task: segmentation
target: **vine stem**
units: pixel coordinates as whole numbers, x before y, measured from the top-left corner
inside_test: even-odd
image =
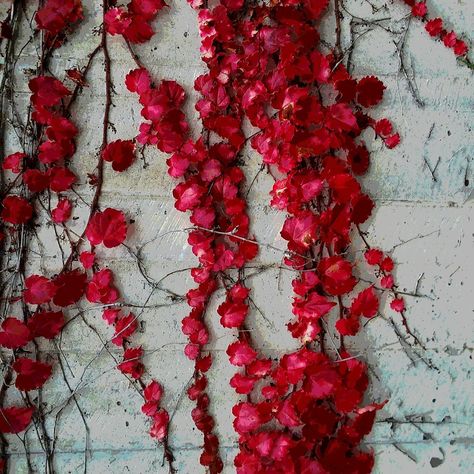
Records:
[[[112,104],[112,89],[111,66],[111,58],[108,50],[107,33],[105,26],[105,16],[109,8],[109,4],[110,0],[104,0],[102,4],[103,22],[101,33],[101,43],[92,53],[87,66],[85,67],[90,67],[92,59],[99,50],[102,50],[104,57],[105,87],[105,102],[103,119],[102,124],[102,141],[98,153],[98,159],[96,169],[97,173],[95,183],[95,192],[90,207],[89,214],[86,225],[82,233],[75,243],[71,245],[71,252],[65,264],[63,269],[69,269],[72,263],[77,256],[80,247],[85,235],[88,223],[95,212],[98,208],[103,185],[104,175],[104,164],[102,156],[102,152],[106,147],[108,143],[108,130],[110,123],[110,111]]]

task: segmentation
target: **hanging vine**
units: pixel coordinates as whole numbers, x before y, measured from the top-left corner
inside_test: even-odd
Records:
[[[48,431],[42,389],[54,371],[53,358],[44,359],[37,341],[43,338],[56,343],[71,320],[70,312],[81,299],[101,309],[104,321],[113,331],[109,341],[101,341],[117,367],[143,399],[142,411],[151,421],[150,436],[162,444],[170,472],[175,472],[173,453],[168,441],[170,417],[162,402],[165,383],[147,377],[143,347],[132,344],[140,316],[123,310],[135,306],[122,301],[114,273],[97,259],[96,248],[126,246],[127,218],[123,211],[101,206],[105,167],[122,174],[136,161],[137,147],[155,147],[167,156],[168,173],[177,183],[172,193],[177,211],[189,213],[188,243],[198,262],[189,272],[196,285],[184,295],[190,311],[181,322],[187,341],[184,352],[195,368],[186,393],[195,404],[190,414],[204,441],[200,461],[212,474],[224,470],[207,378],[211,365],[209,321],[217,318],[235,337],[225,351],[237,371],[228,382],[241,399],[232,409],[239,450],[234,462],[238,473],[371,473],[375,456],[361,446],[385,400],[367,401],[368,367],[346,348],[346,339],[362,330],[367,321],[378,316],[381,295],[388,294],[393,315],[389,319],[399,338],[404,331],[421,352],[425,347],[412,328],[393,274],[394,262],[389,254],[372,246],[363,226],[374,210],[374,202],[364,191],[360,179],[370,167],[370,153],[364,139],[378,140],[391,150],[402,140],[389,119],[374,119],[369,110],[382,102],[386,86],[376,76],[352,77],[341,39],[342,3],[334,0],[335,38],[333,47],[321,41],[319,29],[330,0],[281,0],[269,2],[222,0],[211,6],[203,0],[187,0],[196,13],[201,39],[200,53],[208,71],[195,79],[199,124],[190,123],[184,112],[185,91],[174,79],[153,79],[133,47],[148,42],[154,35],[153,21],[167,5],[161,0],[132,0],[124,7],[111,0],[103,0],[99,43],[88,56],[85,66],[67,70],[61,79],[50,72],[53,58],[83,19],[81,0],[47,0],[39,2],[30,41],[38,45],[38,60],[28,84],[31,93],[26,117],[19,116],[14,99],[14,68],[18,58],[18,29],[25,16],[24,1],[14,0],[0,29],[5,64],[1,85],[1,115],[8,110],[21,146],[2,160],[1,260],[2,264],[2,318],[0,339],[3,380],[0,390],[1,469],[8,471],[8,434],[18,434],[24,447],[29,471],[34,472],[25,432],[34,427],[46,458],[46,472],[55,473],[56,426],[64,408],[56,412],[53,434]],[[259,243],[252,233],[247,199],[254,180],[248,184],[242,167],[252,159],[275,180],[269,198],[270,205],[286,214],[280,237],[287,242],[282,266],[294,273],[292,311],[286,326],[300,347],[271,360],[253,341],[247,318],[254,306],[246,268],[266,243]],[[76,232],[68,225],[74,213],[77,176],[70,167],[76,154],[76,138],[88,124],[75,123],[73,106],[87,84],[91,65],[102,55],[105,104],[96,168],[87,178],[93,192],[82,232]],[[137,68],[122,77],[129,92],[138,94],[143,120],[136,138],[109,139],[110,115],[114,93],[108,36],[121,35]],[[426,2],[405,1],[414,17],[422,21],[428,34],[442,41],[470,69],[466,42],[445,28],[443,19],[429,17]],[[48,226],[56,238],[63,265],[54,275],[41,272],[34,264],[32,244],[42,224]],[[86,431],[84,469],[87,473],[89,432],[85,415],[58,356],[59,366],[69,391],[67,402],[75,403]],[[214,315],[211,303],[221,288],[226,292]],[[353,245],[356,234],[365,246],[362,260]],[[109,343],[122,349],[122,360],[117,360],[108,348]],[[373,281],[360,280],[361,269],[369,270]],[[9,403],[11,390],[16,390],[18,403]]]

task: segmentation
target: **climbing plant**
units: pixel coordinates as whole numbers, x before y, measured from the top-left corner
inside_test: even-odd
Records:
[[[31,20],[31,41],[37,45],[38,61],[28,79],[29,103],[23,118],[14,107],[14,70],[19,57],[18,32],[20,23],[28,21],[24,1],[14,0],[1,24],[3,65],[1,115],[10,113],[20,148],[2,159],[1,259],[2,263],[2,318],[0,336],[3,381],[0,390],[1,469],[8,470],[8,437],[15,433],[23,444],[30,472],[34,470],[24,432],[34,427],[46,457],[46,472],[55,472],[54,455],[58,432],[49,430],[42,388],[56,369],[62,373],[69,393],[66,403],[74,403],[88,432],[86,417],[60,357],[44,359],[38,342],[46,338],[60,351],[59,340],[73,318],[86,317],[75,309],[80,300],[101,311],[111,334],[103,349],[110,344],[123,348],[123,357],[114,364],[143,398],[142,413],[150,419],[150,436],[162,445],[171,473],[175,470],[168,435],[170,416],[161,399],[168,380],[153,380],[146,371],[143,348],[134,342],[141,306],[134,308],[118,290],[117,275],[98,258],[97,250],[126,246],[129,214],[101,203],[105,167],[124,174],[146,147],[155,147],[167,157],[169,179],[176,182],[173,192],[176,210],[189,214],[188,243],[197,261],[189,271],[194,284],[183,297],[168,290],[169,304],[185,299],[190,310],[181,323],[187,342],[183,352],[195,367],[186,394],[194,404],[191,416],[204,441],[200,461],[212,474],[224,470],[206,376],[212,365],[208,321],[215,318],[237,338],[225,350],[236,374],[218,383],[231,385],[241,399],[231,410],[239,448],[234,464],[238,473],[369,473],[374,465],[374,454],[361,446],[385,400],[367,401],[368,369],[365,363],[346,349],[345,340],[361,331],[368,320],[378,315],[381,294],[389,294],[392,323],[399,336],[403,330],[422,351],[424,345],[410,327],[403,296],[395,284],[393,259],[385,251],[372,247],[363,226],[374,210],[374,203],[359,181],[370,167],[369,139],[393,150],[402,140],[390,118],[374,119],[370,110],[382,102],[386,86],[375,76],[353,77],[348,63],[352,48],[343,49],[341,23],[344,6],[341,0],[331,1],[335,19],[334,41],[329,45],[320,38],[330,0],[275,0],[271,2],[224,0],[210,4],[202,0],[189,0],[199,26],[201,59],[208,70],[195,79],[197,123],[185,114],[186,92],[172,77],[153,77],[135,47],[153,38],[156,19],[167,6],[163,0],[132,0],[125,5],[103,0],[98,44],[82,65],[54,74],[52,65],[84,17],[81,0],[40,0]],[[292,311],[286,327],[299,346],[273,360],[254,341],[247,317],[254,308],[248,268],[262,247],[271,246],[254,238],[248,190],[256,184],[243,172],[250,159],[275,179],[268,203],[286,215],[280,236],[287,243],[281,267],[293,273]],[[76,122],[74,105],[90,80],[90,69],[100,56],[103,62],[104,113],[96,166],[86,178],[77,176],[71,166],[77,158],[76,137],[92,124]],[[135,135],[110,141],[113,82],[124,81],[128,91],[139,100],[143,121]],[[430,18],[426,3],[404,0],[411,10],[406,14],[423,22],[427,33],[441,41],[470,68],[467,44],[439,18]],[[44,272],[32,262],[34,238],[46,230],[57,240],[62,264],[55,273]],[[119,34],[137,67],[123,76],[113,77],[108,38]],[[75,188],[85,178],[93,191],[82,230],[70,226],[78,199],[85,202]],[[214,314],[210,302],[221,288],[226,293]],[[356,234],[364,244],[363,258],[353,249]],[[358,278],[363,267],[373,276],[369,283]],[[329,315],[338,315],[332,328]],[[87,448],[83,468],[87,471]]]

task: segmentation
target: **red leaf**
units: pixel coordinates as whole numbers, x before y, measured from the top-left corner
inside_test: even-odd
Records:
[[[63,198],[59,200],[59,201],[55,209],[54,208],[51,212],[52,219],[54,223],[59,224],[66,222],[71,216],[72,209],[72,205],[68,198]]]
[[[258,409],[255,405],[248,403],[240,403],[231,408],[235,418],[233,425],[237,433],[241,434],[249,432],[254,430],[258,428],[262,425],[263,421],[261,417]]]
[[[102,158],[106,161],[112,163],[112,168],[116,171],[121,172],[129,168],[135,159],[135,145],[133,141],[129,140],[116,140],[116,141],[109,143],[102,153]]]
[[[107,304],[113,303],[117,301],[119,297],[119,293],[113,284],[114,280],[114,275],[110,269],[104,269],[95,273],[86,290],[86,296],[89,301],[98,303]]]
[[[161,9],[168,5],[162,0],[132,0],[128,5],[128,10],[132,13],[143,18],[148,21],[153,20]]]
[[[79,258],[81,263],[85,269],[93,268],[91,267],[93,266],[95,259],[95,254],[92,252],[85,251],[80,254]]]
[[[357,86],[357,100],[362,106],[367,107],[371,107],[378,104],[382,100],[383,96],[383,92],[385,88],[384,84],[377,78],[373,76],[363,77],[358,83]]]
[[[96,245],[102,243],[105,247],[110,248],[118,246],[123,243],[126,237],[127,229],[124,212],[111,208],[107,208],[103,212],[97,211],[91,218],[86,230],[86,235],[91,244]]]
[[[320,274],[324,289],[328,293],[332,295],[341,295],[352,290],[356,283],[356,279],[352,275],[352,265],[341,257],[339,256],[335,256],[331,257],[323,258],[318,265],[318,271]]]
[[[23,183],[27,186],[30,191],[34,193],[41,192],[47,188],[49,184],[49,178],[47,174],[48,173],[44,173],[37,169],[26,169],[22,176]]]
[[[228,354],[229,358],[231,364],[237,366],[242,366],[247,365],[253,362],[256,358],[257,353],[251,348],[247,342],[243,341],[238,341],[229,345],[226,352]]]
[[[440,35],[443,30],[443,22],[441,18],[435,18],[433,19],[428,21],[425,26],[426,31],[428,32],[430,36],[434,37]]]
[[[8,170],[16,174],[20,172],[22,167],[23,161],[23,160],[27,155],[24,153],[19,152],[12,154],[5,157],[2,163],[2,165],[3,169]]]
[[[123,362],[118,365],[118,369],[125,374],[131,375],[131,377],[135,379],[139,379],[142,375],[144,371],[144,367],[141,362],[141,358],[143,354],[143,349],[140,347],[133,348],[129,348],[125,350],[123,358]]]
[[[122,7],[118,8],[112,8],[108,10],[104,17],[105,27],[108,34],[114,35],[119,34],[123,34],[130,24],[132,20],[131,15]]]
[[[50,182],[49,185],[51,190],[57,193],[65,191],[70,189],[77,179],[76,175],[71,171],[67,168],[63,167],[50,168],[49,173]]]
[[[18,224],[16,225],[24,224],[30,220],[33,214],[33,209],[30,203],[25,199],[21,197],[11,195],[6,197],[5,197],[2,203],[3,208],[2,211],[1,216],[4,221],[13,224]]]
[[[55,312],[49,311],[47,312],[36,312],[28,321],[27,325],[33,337],[43,337],[47,339],[52,339],[58,335],[65,324],[65,319],[62,311]]]
[[[372,286],[360,292],[353,300],[350,308],[351,314],[355,316],[359,316],[363,315],[367,318],[371,318],[377,314],[379,306],[379,301],[377,296],[375,293],[373,286]]]
[[[34,408],[30,407],[10,407],[6,408],[0,408],[0,433],[19,433],[25,430],[31,422],[32,416],[34,412]]]
[[[336,304],[336,303],[330,301],[325,297],[320,295],[314,291],[313,291],[304,299],[295,298],[293,305],[293,313],[300,317],[312,319],[319,319],[330,311]]]
[[[137,329],[138,325],[137,317],[132,313],[127,316],[122,317],[115,322],[115,334],[112,339],[112,343],[118,346],[121,346],[126,338],[130,337]]]
[[[48,364],[41,363],[24,357],[17,358],[12,367],[17,373],[15,384],[18,389],[24,391],[30,391],[42,387],[46,381],[51,375],[52,371],[52,367]]]
[[[47,303],[53,298],[56,293],[57,289],[55,283],[43,276],[37,275],[32,275],[25,280],[26,288],[23,293],[23,297],[25,302],[29,304],[42,304]]]
[[[136,69],[129,72],[126,77],[125,82],[127,89],[131,92],[135,92],[139,94],[142,94],[150,89],[151,83],[151,79],[148,71],[143,68],[139,68],[141,69]]]
[[[166,437],[168,430],[169,416],[166,410],[160,409],[153,417],[154,422],[150,431],[150,436],[158,440],[158,441],[162,441]]]
[[[11,317],[7,317],[2,323],[2,331],[0,331],[0,345],[7,348],[12,349],[16,349],[21,347],[27,344],[31,339],[31,335],[30,331],[26,325],[21,321],[15,318]]]
[[[158,403],[159,403],[163,394],[163,389],[161,385],[156,381],[152,380],[147,386],[144,390],[144,396],[145,400],[149,402],[152,401]]]
[[[67,272],[63,272],[56,277],[54,281],[57,288],[57,292],[53,299],[54,304],[58,306],[65,307],[76,303],[83,295],[85,290],[87,279],[87,275],[76,268],[75,270]]]
[[[47,0],[42,8],[37,11],[35,18],[39,29],[47,31],[52,37],[57,35],[72,24],[83,18],[82,4],[80,0]]]
[[[400,313],[404,311],[405,307],[405,303],[403,299],[399,297],[394,299],[390,302],[390,307],[395,311]]]
[[[41,106],[46,107],[51,107],[57,105],[61,100],[61,99],[70,94],[70,91],[58,80],[52,77],[46,76],[39,76],[30,80],[28,86],[33,93],[31,97],[31,101],[35,107]]]
[[[220,321],[223,326],[228,328],[240,326],[244,321],[247,315],[248,311],[248,306],[244,303],[239,303],[225,302],[219,306],[217,311],[221,316]]]

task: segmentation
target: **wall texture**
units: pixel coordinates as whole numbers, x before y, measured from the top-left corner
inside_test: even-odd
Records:
[[[409,338],[399,338],[390,323],[390,316],[401,329],[401,322],[387,306],[359,337],[349,338],[349,350],[367,360],[371,368],[371,400],[389,399],[365,444],[376,452],[376,473],[471,473],[473,465],[472,355],[473,345],[472,281],[474,221],[473,176],[474,137],[472,132],[474,103],[472,71],[457,62],[451,52],[428,37],[419,23],[411,22],[405,36],[407,9],[398,2],[346,0],[343,28],[346,49],[353,43],[352,62],[354,75],[377,74],[387,84],[385,99],[376,112],[393,120],[402,137],[402,144],[391,152],[369,138],[374,163],[363,184],[379,206],[367,227],[369,242],[391,252],[397,263],[397,278],[402,290],[413,295],[406,296],[409,324],[426,346],[425,351],[413,347]],[[83,472],[84,456],[88,457],[88,473],[164,473],[163,452],[147,435],[146,419],[140,412],[141,398],[114,367],[121,353],[107,341],[112,337],[97,311],[85,304],[68,313],[72,319],[58,347],[47,342],[41,350],[63,361],[65,374],[85,415],[89,436],[75,404],[64,405],[69,395],[57,363],[53,379],[46,384],[43,396],[51,413],[47,424],[52,433],[56,413],[63,407],[57,427],[56,465],[58,474]],[[165,406],[173,413],[170,442],[176,456],[179,472],[189,474],[201,472],[198,462],[201,438],[190,418],[191,403],[181,395],[192,374],[192,365],[184,356],[180,322],[187,310],[185,304],[171,304],[165,292],[151,288],[139,272],[136,259],[124,247],[100,256],[120,277],[120,287],[127,301],[148,308],[139,310],[142,332],[134,339],[146,349],[146,365],[166,388]],[[174,210],[171,192],[174,184],[166,172],[165,156],[148,149],[144,158],[122,175],[107,169],[102,204],[123,209],[132,223],[127,245],[134,251],[140,250],[149,276],[157,281],[172,271],[193,266],[194,258],[186,244],[187,217]],[[137,51],[156,78],[175,79],[189,91],[188,112],[194,118],[192,83],[203,67],[199,57],[199,42],[195,13],[184,0],[171,0],[170,9],[160,14],[155,24],[156,36]],[[250,325],[266,354],[278,354],[294,344],[283,325],[290,319],[290,274],[271,268],[251,279],[256,306],[250,317]],[[73,118],[81,130],[73,165],[81,178],[80,195],[87,201],[93,196],[85,175],[95,168],[104,102],[103,59],[96,58],[88,86],[75,105]],[[230,409],[237,397],[224,381],[233,374],[224,350],[235,335],[219,326],[217,319],[211,322],[216,363],[211,372],[211,394],[227,472],[233,472],[232,462],[236,449]],[[110,38],[114,84],[112,120],[119,138],[133,138],[140,122],[137,100],[123,86],[123,77],[134,65],[121,37]],[[101,2],[84,0],[86,18],[72,38],[55,56],[51,65],[61,78],[66,68],[81,66],[100,39],[94,28],[100,24]],[[284,216],[267,206],[272,179],[261,172],[248,197],[252,204],[253,230],[257,240],[284,249],[279,233]],[[431,0],[431,9],[451,22],[456,31],[473,34],[474,4],[471,0]],[[20,111],[25,109],[29,97],[26,85],[28,70],[37,61],[33,44],[25,48],[17,65],[15,99]],[[43,256],[30,262],[52,273],[60,267],[60,252],[48,229],[32,244]],[[161,285],[182,295],[192,283],[185,272],[167,277]],[[27,472],[22,445],[12,437],[10,446],[13,473]],[[33,432],[29,433],[35,466],[44,473],[44,456]],[[263,249],[256,264],[279,264],[281,252]],[[88,209],[78,198],[73,227],[80,233]],[[259,158],[250,151],[244,168],[250,181],[259,170]],[[332,11],[327,12],[324,28],[325,41],[334,43]],[[393,32],[359,19],[393,18],[385,23]],[[15,151],[17,137],[11,129],[6,151]],[[407,67],[407,76],[400,69],[400,53]],[[25,27],[22,40],[26,43],[32,31]]]

